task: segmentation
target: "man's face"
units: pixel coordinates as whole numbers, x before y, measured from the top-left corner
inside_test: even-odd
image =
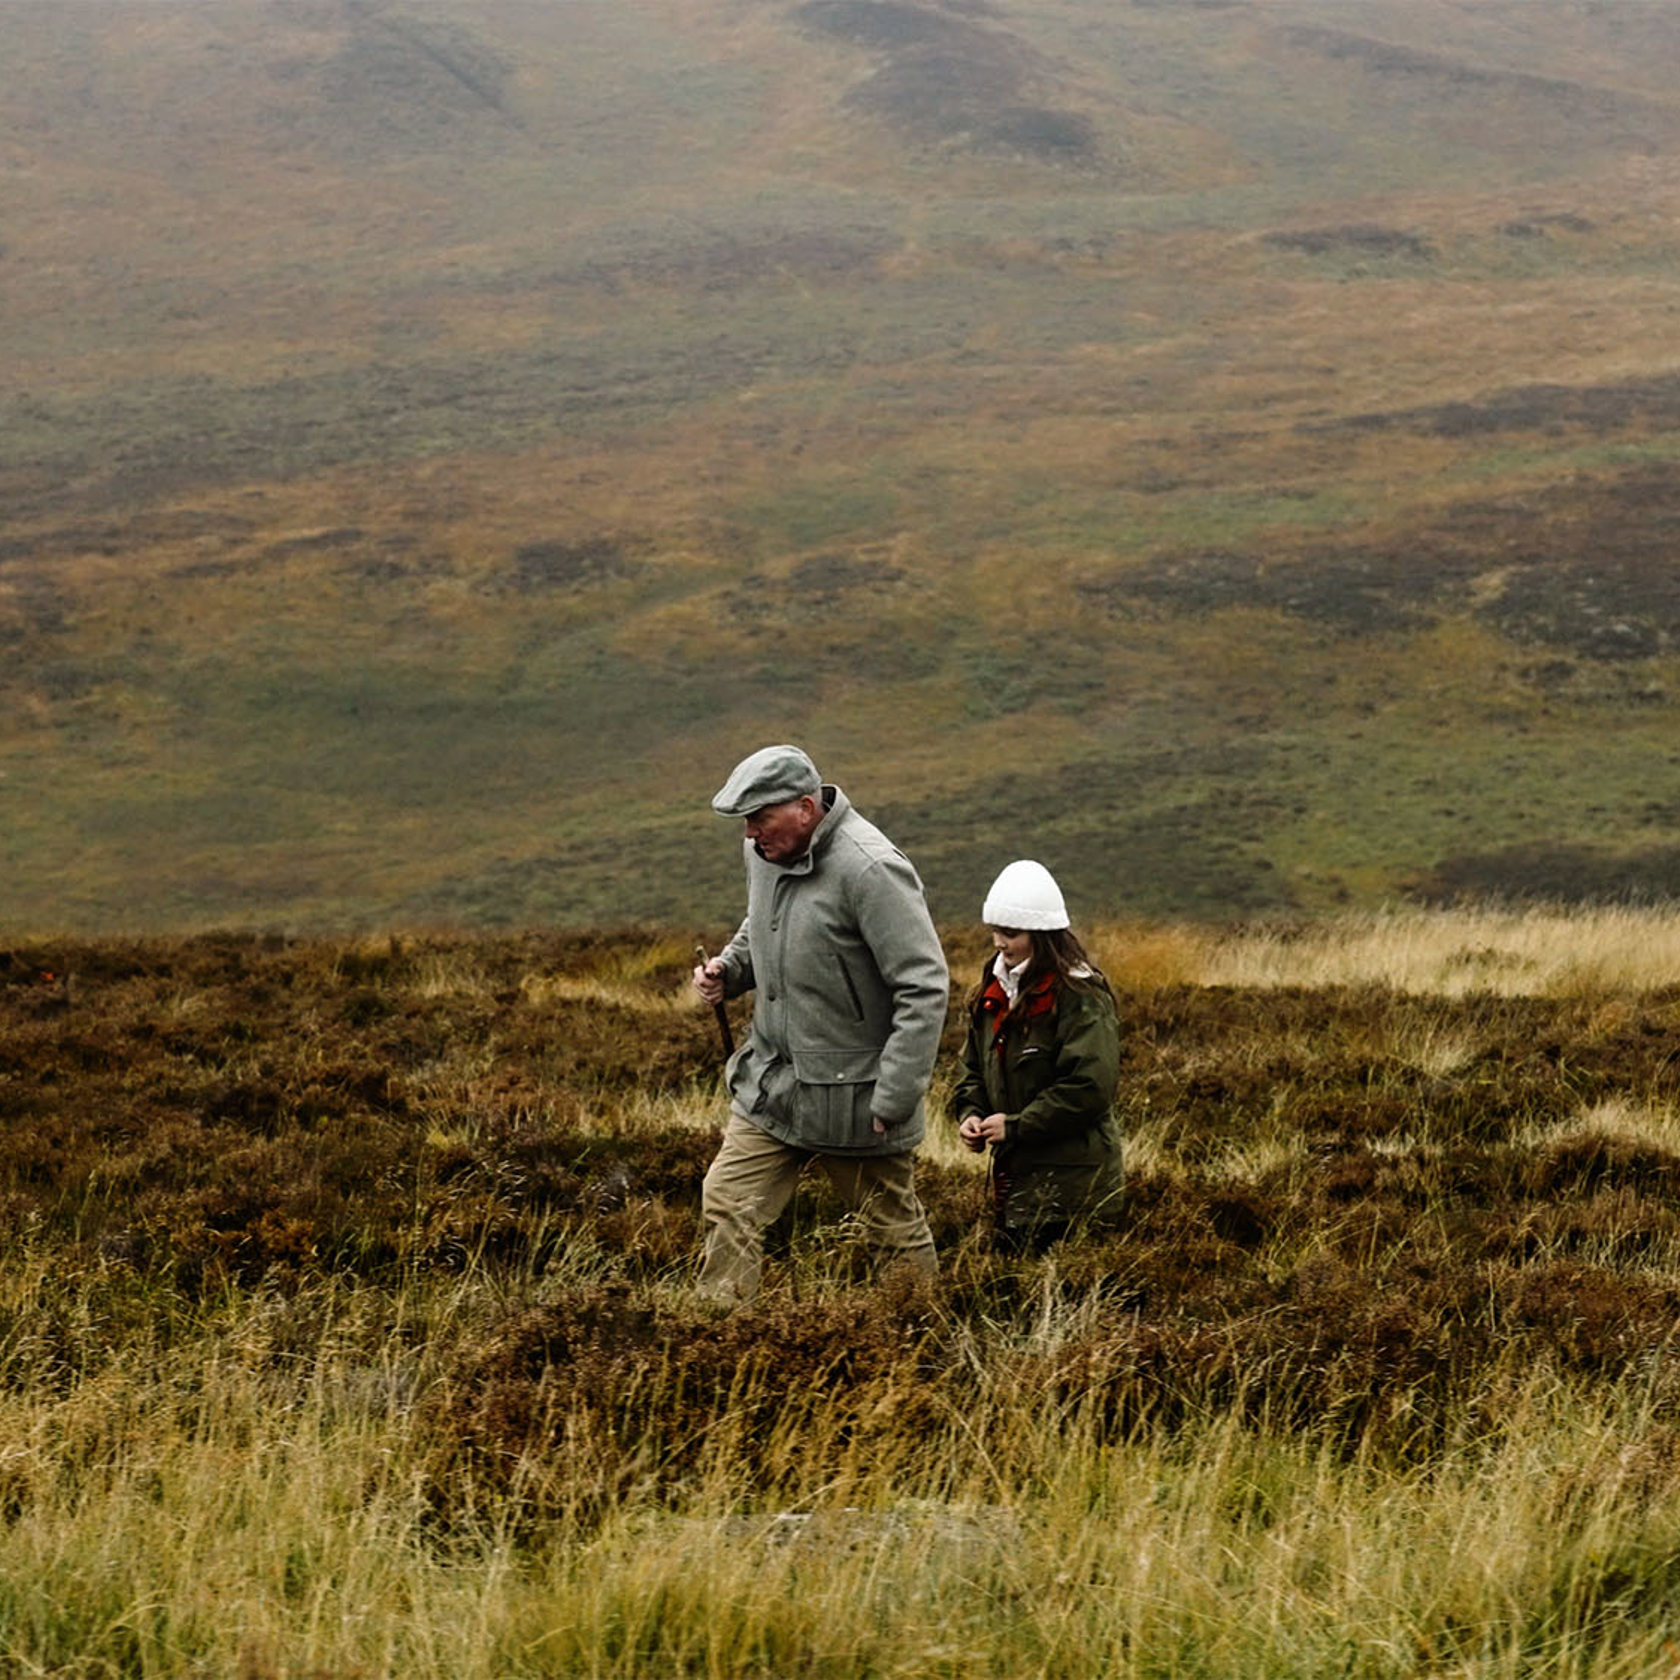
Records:
[[[804,796],[797,799],[763,807],[745,818],[745,833],[768,862],[782,863],[793,861],[803,853],[819,818],[818,802],[812,797]]]

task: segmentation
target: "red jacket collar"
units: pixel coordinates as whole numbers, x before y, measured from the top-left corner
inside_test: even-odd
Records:
[[[986,986],[980,1001],[981,1011],[993,1018],[995,1035],[1008,1020],[1036,1016],[1054,1009],[1058,993],[1060,976],[1052,969],[1037,977],[1018,995],[1014,1009],[1010,1010],[1008,997],[994,972],[989,972]]]

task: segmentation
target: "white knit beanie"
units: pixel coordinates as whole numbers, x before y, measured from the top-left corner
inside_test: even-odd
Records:
[[[1062,894],[1054,878],[1044,866],[1032,860],[1018,860],[1005,867],[992,885],[983,905],[982,920],[987,926],[1023,930],[1055,930],[1069,928],[1070,921]]]

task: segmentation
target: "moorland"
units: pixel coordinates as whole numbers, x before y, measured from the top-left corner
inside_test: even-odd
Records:
[[[1673,1671],[1680,1528],[1680,921],[1671,910],[1561,915],[1415,911],[1213,936],[1185,925],[1106,925],[1092,941],[1122,1003],[1128,1198],[1119,1219],[1036,1262],[992,1257],[980,1241],[984,1170],[949,1135],[947,1042],[919,1181],[943,1255],[937,1284],[874,1275],[823,1184],[811,1183],[773,1236],[765,1295],[721,1318],[692,1293],[700,1176],[722,1120],[712,1020],[686,989],[687,937],[644,931],[296,940],[260,934],[14,944],[0,955],[0,1669],[63,1676],[739,1676],[1199,1676],[1638,1680]],[[948,937],[958,974],[978,963],[976,939]]]
[[[1675,732],[1680,417],[1680,13],[1664,0],[472,0],[27,0],[0,10],[0,867],[6,928],[29,932],[328,931],[723,919],[735,900],[736,856],[704,808],[728,764],[766,739],[798,738],[917,858],[942,921],[965,918],[1022,829],[1090,911],[1221,918],[1480,893],[1586,898],[1671,891],[1680,875]]]

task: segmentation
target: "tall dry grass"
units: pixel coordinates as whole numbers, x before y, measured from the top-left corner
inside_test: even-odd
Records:
[[[1300,925],[1241,925],[1221,932],[1195,927],[1105,925],[1096,929],[1090,942],[1107,972],[1125,987],[1147,989],[1175,983],[1251,988],[1383,985],[1408,994],[1459,997],[1475,993],[1531,998],[1660,991],[1680,984],[1680,908],[1640,906],[1433,909],[1402,907],[1348,913]]]
[[[1058,1347],[1089,1333],[1080,1300],[1051,1291],[1023,1325],[969,1327],[971,1371],[960,1401],[914,1429],[869,1431],[869,1445],[833,1452],[831,1408],[789,1393],[778,1371],[760,1366],[736,1380],[679,1483],[659,1485],[670,1420],[688,1408],[679,1375],[645,1377],[633,1399],[640,1418],[620,1446],[646,1466],[604,1501],[558,1497],[530,1521],[521,1490],[553,1479],[545,1452],[512,1464],[496,1487],[438,1486],[437,1399],[452,1383],[446,1346],[481,1334],[501,1281],[488,1276],[369,1297],[355,1288],[221,1304],[165,1354],[133,1347],[75,1383],[10,1386],[0,1418],[7,1562],[0,1580],[0,1649],[7,1672],[70,1675],[398,1676],[450,1680],[520,1676],[1085,1675],[1651,1676],[1672,1661],[1673,1567],[1680,1545],[1673,1430],[1637,1392],[1608,1396],[1513,1359],[1493,1371],[1500,1414],[1409,1464],[1230,1406],[1115,1434],[1095,1400],[1020,1384],[1008,1367],[1011,1346]],[[883,1374],[841,1411],[848,1426],[904,1400],[915,1373]],[[37,1306],[74,1300],[74,1285],[42,1281]],[[762,1464],[778,1470],[773,1501],[755,1491]],[[583,1404],[552,1429],[591,1427]],[[765,1407],[777,1417],[766,1434],[747,1440]]]

